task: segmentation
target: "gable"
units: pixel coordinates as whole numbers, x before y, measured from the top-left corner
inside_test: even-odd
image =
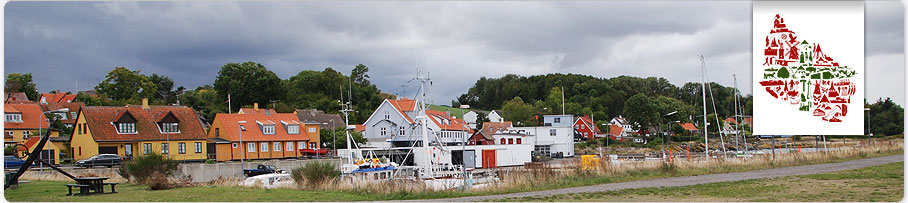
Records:
[[[155,122],[160,123],[178,123],[180,122],[178,118],[177,119],[175,115],[172,114],[174,113],[169,111],[165,113],[163,112],[161,113],[165,115],[163,116],[162,116]]]
[[[115,123],[136,123],[138,120],[127,110],[117,114],[117,115],[112,122]]]

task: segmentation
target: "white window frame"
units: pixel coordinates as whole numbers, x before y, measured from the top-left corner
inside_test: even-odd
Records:
[[[16,113],[14,114],[6,114],[6,122],[23,122],[22,119],[21,114]]]
[[[561,123],[561,118],[559,117],[557,117],[553,119],[553,122],[556,123]]]
[[[550,136],[556,136],[557,134],[557,133],[556,129],[550,129]]]
[[[132,144],[125,144],[124,147],[124,154],[127,156],[129,156],[133,154],[132,148]]]
[[[202,147],[203,147],[201,143],[202,142],[195,142],[195,144],[194,144],[196,148],[195,151],[195,153],[202,153]]]
[[[260,151],[263,152],[267,152],[269,147],[269,143],[265,142],[261,142],[260,145]]]
[[[256,152],[256,143],[247,143],[247,152]]]
[[[288,134],[299,134],[299,130],[300,126],[295,124],[291,124],[293,125],[288,125],[287,128]]]
[[[310,142],[309,145],[310,149],[316,149],[317,147],[317,143],[315,142]]]
[[[179,142],[178,145],[178,154],[186,154],[186,143],[184,142]]]
[[[313,133],[314,133],[318,130],[314,127],[308,127],[308,132]]]
[[[136,125],[136,123],[117,123],[117,133],[120,134],[137,134]]]
[[[31,132],[32,131],[25,130],[27,131],[23,131],[23,138],[26,138],[30,136]]]
[[[285,146],[286,151],[292,151],[293,149],[293,142],[286,142],[286,148]]]
[[[53,113],[57,116],[60,117],[60,120],[68,120],[66,116],[66,113],[64,112],[60,112],[62,113]]]
[[[232,148],[238,148],[238,143],[234,143],[236,142],[232,143]]]
[[[306,145],[305,143],[307,142],[298,142],[297,145],[297,149],[305,149]]]
[[[178,123],[161,123],[161,125],[160,129],[161,133],[180,133],[179,127]]]
[[[405,129],[407,128],[404,127],[400,127],[400,130],[399,135],[405,135]]]
[[[77,112],[70,112],[70,115],[71,119],[75,119],[78,115],[77,116]]]
[[[153,144],[151,143],[144,143],[144,146],[143,153],[147,155],[147,154],[151,154],[153,150]]]
[[[275,134],[275,129],[274,125],[263,125],[262,129],[262,133],[266,135],[271,135]]]
[[[384,119],[389,120],[390,120],[390,115],[389,111],[385,111],[384,114]]]
[[[164,154],[169,154],[169,143],[161,143],[161,153]]]
[[[380,129],[380,136],[386,136],[387,134],[387,128],[383,127],[381,128]]]
[[[281,143],[279,142],[274,142],[273,145],[273,151],[281,151]]]

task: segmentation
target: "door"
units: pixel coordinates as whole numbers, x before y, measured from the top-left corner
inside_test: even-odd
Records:
[[[125,144],[124,147],[124,153],[126,157],[131,157],[133,153],[133,151],[132,144]]]
[[[482,160],[483,164],[482,163],[483,168],[496,168],[496,158],[495,151],[497,150],[484,150],[482,151],[483,161]]]
[[[206,146],[208,154],[207,155],[208,159],[216,159],[217,149],[215,148],[217,148],[215,143],[207,143]]]
[[[475,151],[473,150],[468,150],[463,153],[464,166],[466,168],[476,168],[475,157]]]
[[[40,159],[44,160],[51,164],[56,164],[55,160],[54,151],[55,150],[42,150],[40,154]],[[39,162],[41,166],[43,163]]]
[[[99,154],[118,154],[118,150],[116,146],[111,146],[113,147],[99,147]]]

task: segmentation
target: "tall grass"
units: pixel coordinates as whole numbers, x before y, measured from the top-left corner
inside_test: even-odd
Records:
[[[306,184],[310,186],[317,186],[335,181],[339,177],[341,173],[337,168],[335,164],[330,162],[316,161],[304,165],[300,167],[291,170],[291,178],[299,185]]]

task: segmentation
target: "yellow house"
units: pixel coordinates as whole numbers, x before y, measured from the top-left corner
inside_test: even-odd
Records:
[[[36,103],[16,103],[14,104],[5,104],[4,110],[5,124],[3,131],[4,131],[4,142],[6,145],[15,144],[24,144],[29,137],[36,136],[40,129],[42,133],[46,132],[50,123],[42,113],[40,105]],[[57,131],[51,131],[51,137],[59,137],[59,132]]]
[[[201,123],[191,108],[182,106],[148,106],[147,99],[143,99],[143,106],[129,105],[122,107],[94,106],[85,106],[78,113],[70,143],[73,156],[75,160],[86,159],[98,154],[116,154],[128,159],[134,156],[154,153],[161,154],[176,160],[203,160],[207,158],[206,135]]]

